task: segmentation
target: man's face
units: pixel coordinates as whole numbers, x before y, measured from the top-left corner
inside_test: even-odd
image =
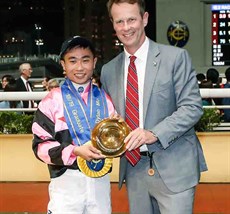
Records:
[[[146,11],[143,16],[143,18],[140,14],[140,11],[137,3],[133,4],[124,3],[120,3],[118,4],[113,4],[111,10],[112,20],[114,29],[116,32],[117,36],[119,39],[124,45],[126,49],[130,54],[134,54],[136,51],[143,43],[145,39],[145,33],[144,29],[148,22],[148,14]]]
[[[93,71],[95,67],[97,59],[95,58],[94,57],[92,52],[87,47],[86,49],[77,47],[70,50],[69,52],[65,54],[64,59],[65,60],[61,60],[61,64],[63,68],[63,69],[66,73],[66,76],[73,82],[79,84],[84,84],[88,82],[92,76],[93,75]]]
[[[31,77],[32,71],[33,71],[31,65],[29,64],[24,64],[22,69],[22,73],[23,77],[27,80]]]

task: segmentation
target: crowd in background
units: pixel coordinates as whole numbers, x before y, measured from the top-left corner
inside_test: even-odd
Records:
[[[1,79],[1,87],[3,92],[30,91],[28,92],[33,91],[33,86],[32,84],[29,80],[33,71],[31,66],[30,63],[22,63],[19,67],[20,78],[15,79],[15,77],[9,74],[3,75]],[[0,100],[0,108],[36,108],[37,106],[37,102],[33,100],[25,101],[8,101]],[[59,87],[59,83],[56,79],[48,77],[44,77],[43,82],[42,80],[43,90],[45,91],[49,91],[53,89],[54,88]],[[32,112],[26,112],[26,114],[33,114],[33,110]]]
[[[219,74],[218,70],[214,69],[216,68],[211,68],[207,70],[206,74],[202,73],[198,73],[197,76],[198,83],[200,88],[230,88],[230,67],[226,69],[225,74],[226,82],[223,83],[222,78]],[[1,87],[4,92],[21,91],[32,91],[33,89],[32,84],[28,81],[32,72],[32,70],[31,65],[29,65],[31,72],[26,74],[27,75],[23,75],[25,79],[29,82],[29,85],[30,89],[27,88],[23,89],[18,86],[19,79],[22,77],[20,77],[16,80],[13,75],[7,74],[3,75],[1,79]],[[216,105],[230,105],[230,98],[202,98],[203,106]],[[60,86],[59,81],[54,78],[48,77],[50,76],[45,76],[42,81],[43,91],[48,91],[52,90],[52,89]],[[26,108],[30,106],[24,105],[22,101],[0,101],[0,108]],[[223,116],[223,120],[226,122],[230,122],[230,109],[220,109],[220,114],[224,115]],[[98,82],[98,78],[94,76],[94,81]],[[25,69],[23,72],[21,69],[20,74],[24,73]],[[33,103],[31,107],[33,106],[34,104]]]
[[[226,69],[225,74],[226,82],[223,83],[222,79],[219,74],[218,70],[214,69],[216,68],[211,68],[207,70],[206,75],[202,73],[198,73],[197,76],[198,83],[200,88],[230,88],[230,67]],[[230,98],[226,98],[202,98],[203,106],[218,105],[230,105]],[[220,109],[220,114],[224,115],[223,116],[223,120],[226,122],[230,122],[230,109]]]

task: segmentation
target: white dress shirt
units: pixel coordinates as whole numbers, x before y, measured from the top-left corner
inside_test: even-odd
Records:
[[[149,39],[146,37],[144,42],[140,48],[135,52],[134,56],[136,56],[135,64],[137,72],[138,78],[138,84],[139,104],[139,127],[142,128],[144,127],[143,114],[143,106],[144,88],[144,84],[145,74],[147,59],[148,51],[145,51],[149,49]],[[128,68],[130,61],[130,56],[131,56],[124,48],[125,56],[125,79],[124,84],[125,92],[126,94],[127,78],[128,72]],[[141,151],[146,151],[148,150],[146,145],[142,145],[140,148]]]

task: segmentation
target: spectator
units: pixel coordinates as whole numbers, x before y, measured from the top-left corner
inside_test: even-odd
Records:
[[[48,90],[48,82],[51,78],[49,76],[45,76],[43,79],[42,84],[44,91]]]
[[[6,92],[15,91],[16,89],[16,81],[14,77],[11,75],[7,74],[3,76],[2,77],[2,88],[4,92]],[[20,108],[22,107],[20,102],[16,101],[1,101],[0,104],[0,108]]]
[[[32,86],[33,85],[29,82],[29,78],[31,77],[32,72],[32,68],[30,64],[28,63],[22,63],[19,67],[19,71],[21,76],[16,80],[16,90],[19,91],[33,91]],[[32,100],[28,101],[23,101],[23,108],[32,108],[37,106],[35,102]]]
[[[223,79],[222,77],[219,77],[217,85],[219,85],[219,88],[224,88]]]
[[[55,79],[50,79],[47,83],[47,90],[50,91],[54,88],[60,87],[59,86],[59,82]]]
[[[4,101],[0,102],[0,108],[22,108],[22,103],[19,101]],[[4,92],[11,92],[16,91],[16,84],[12,82],[7,83],[4,88]]]
[[[204,79],[205,81],[205,75],[202,73],[199,73],[196,75],[198,82],[199,85]]]
[[[209,70],[208,68],[206,75],[206,79],[212,82],[212,87],[215,88],[222,88],[220,87],[219,78],[219,72],[214,68],[210,68]],[[213,99],[215,104],[216,105],[221,105],[222,101],[222,98],[215,98]]]
[[[3,76],[2,77],[2,87],[3,91],[5,87],[8,83],[14,84],[15,82],[15,78],[11,75],[7,74]]]
[[[227,68],[225,72],[225,76],[227,81],[225,85],[224,84],[224,88],[230,88],[230,67],[228,68]],[[223,118],[225,122],[230,122],[230,108],[226,109],[223,110],[224,114]],[[225,105],[230,105],[230,97],[226,97],[228,98],[223,98],[222,100],[222,104]]]
[[[207,70],[206,75],[206,79],[211,81],[214,87],[215,86],[218,84],[219,78],[219,73],[215,68],[211,68]]]
[[[209,80],[203,80],[199,85],[200,88],[213,88],[212,82]],[[212,98],[202,98],[202,102],[203,106],[215,105],[214,104],[214,102]]]

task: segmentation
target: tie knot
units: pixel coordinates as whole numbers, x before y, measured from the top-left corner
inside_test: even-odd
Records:
[[[134,56],[130,56],[130,62],[134,62],[136,60],[136,56],[132,55]]]

